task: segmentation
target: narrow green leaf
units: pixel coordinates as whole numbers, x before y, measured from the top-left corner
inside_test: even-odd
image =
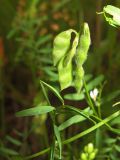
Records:
[[[54,4],[53,12],[59,11],[60,9],[68,3],[71,1],[69,0],[63,0],[59,1],[55,6]]]
[[[55,143],[54,142],[51,146],[50,151],[50,160],[54,160],[55,147]]]
[[[65,145],[70,143],[88,134],[100,127],[112,120],[117,117],[120,116],[120,111],[118,111],[114,113],[100,122],[90,128],[89,128],[86,130],[80,133],[79,133],[76,135],[62,142],[62,145]],[[46,153],[50,151],[50,148],[46,148],[45,150],[39,152],[25,158],[26,159],[31,159],[37,157]]]
[[[40,37],[36,43],[36,47],[40,47],[38,46],[42,45],[48,41],[51,40],[52,37],[49,33],[48,35],[41,37]]]
[[[120,146],[118,145],[116,145],[114,146],[116,150],[120,153]]]
[[[88,119],[95,124],[96,122],[92,119],[90,117],[91,114],[92,116],[93,112],[89,107],[83,110],[81,110],[77,108],[71,106],[65,105],[66,106],[63,106],[69,110],[76,112],[78,114],[79,114]]]
[[[114,144],[116,141],[116,139],[114,138],[108,138],[110,137],[106,138],[104,142],[108,144],[108,142],[111,146],[113,142]]]
[[[118,91],[115,91],[111,93],[106,96],[105,96],[101,99],[101,103],[105,103],[110,101],[114,99],[115,98],[120,95],[120,90],[116,90]]]
[[[51,53],[52,51],[52,50],[49,46],[45,48],[43,48],[38,50],[38,53],[45,54],[46,54],[46,55]]]
[[[40,80],[40,84],[41,83],[44,85],[56,95],[62,103],[63,104],[64,104],[64,100],[63,99],[57,90],[48,84]]]
[[[104,80],[104,76],[103,75],[99,75],[99,76],[91,81],[87,84],[87,89],[88,91],[91,90],[98,85],[100,85],[103,80]]]
[[[13,144],[19,146],[22,144],[20,141],[10,136],[6,136],[6,139]]]
[[[70,118],[64,122],[59,126],[59,131],[61,131],[74,124],[84,121],[86,118],[80,115],[76,115]]]
[[[118,111],[114,113],[108,117],[103,120],[92,127],[74,136],[64,141],[63,144],[67,144],[72,142],[86,135],[87,134],[91,133],[93,131],[102,126],[113,119],[119,116],[120,115],[120,111]]]
[[[3,147],[0,148],[0,153],[7,155],[17,155],[19,154],[15,151],[11,149]]]
[[[20,111],[16,113],[16,116],[20,117],[25,116],[33,116],[47,113],[52,111],[56,109],[55,108],[51,106],[43,106],[37,105],[39,106],[31,108],[24,110]]]
[[[86,82],[87,82],[92,79],[93,75],[91,74],[85,74],[84,79]]]

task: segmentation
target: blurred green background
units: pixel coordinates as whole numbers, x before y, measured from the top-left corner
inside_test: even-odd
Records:
[[[120,8],[120,0],[49,0],[0,0],[0,136],[1,138],[8,134],[21,140],[21,138],[17,131],[23,130],[24,135],[32,123],[37,123],[39,119],[30,120],[26,119],[17,119],[15,116],[15,112],[22,109],[36,104],[39,102],[45,104],[39,82],[40,78],[57,88],[59,88],[58,77],[56,69],[53,65],[52,56],[53,38],[54,40],[55,35],[62,31],[72,28],[78,31],[83,21],[88,22],[91,34],[91,46],[89,51],[88,58],[84,66],[86,74],[91,74],[95,77],[101,74],[104,75],[107,82],[104,88],[104,93],[105,95],[115,90],[120,89],[120,30],[112,27],[106,23],[103,16],[95,14],[96,12],[100,12],[105,5],[110,4]],[[28,138],[29,144],[23,139],[24,145],[19,152],[24,153],[36,152],[39,147],[47,146],[47,140],[38,144],[36,140],[34,140],[35,134],[38,133],[44,137],[44,133],[46,130],[45,125],[43,130],[36,129],[35,133],[30,139]],[[78,105],[80,102],[74,102],[74,105]],[[32,144],[31,149],[30,148],[26,145]],[[53,103],[55,104],[57,100],[53,99]],[[44,122],[47,117],[42,117]],[[9,143],[5,142],[8,146],[12,146]],[[50,94],[51,100],[54,96]],[[108,111],[107,105],[105,110]],[[35,139],[39,139],[36,135]],[[41,119],[41,126],[43,125]],[[3,143],[1,140],[1,146]]]

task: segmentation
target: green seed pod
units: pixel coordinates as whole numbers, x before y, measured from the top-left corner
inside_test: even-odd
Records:
[[[64,61],[64,65],[66,66],[67,64],[71,62],[76,52],[76,50],[78,43],[79,37],[78,33],[75,33],[75,39],[73,41],[72,47],[69,52],[68,52]]]
[[[76,52],[76,48],[78,44],[78,35],[76,32],[75,36],[76,35],[72,45],[72,47],[68,53],[62,58],[58,64],[58,68],[59,80],[61,88],[61,90],[62,90],[70,86],[72,82],[72,62],[73,56],[74,56]]]
[[[80,92],[81,88],[82,88],[83,84],[84,71],[82,67],[82,66],[84,63],[87,57],[88,50],[90,45],[91,40],[90,39],[90,33],[89,28],[87,23],[84,23],[82,30],[80,34],[80,37],[78,46],[77,51],[75,57],[76,65],[75,80],[75,85],[77,92]]]
[[[61,32],[62,33],[58,34],[54,40],[53,47],[53,60],[54,66],[58,64],[58,63],[61,59],[61,58],[65,56],[65,55],[68,51],[70,47],[71,33],[74,32],[75,34],[75,31],[71,29],[69,29],[69,30]]]
[[[70,29],[61,33],[57,35],[54,41],[53,54],[53,61],[55,66],[56,64],[58,68],[59,80],[61,88],[62,89],[66,88],[71,85],[72,81],[72,62],[74,56],[75,58],[76,65],[75,70],[75,78],[74,82],[77,92],[80,92],[81,88],[82,88],[83,84],[84,71],[82,66],[85,61],[87,57],[87,53],[90,45],[90,35],[89,28],[87,23],[84,23],[82,30],[79,35],[75,30]],[[71,35],[72,31],[75,35],[75,37],[72,43],[72,47],[71,44]]]
[[[75,80],[74,81],[75,87],[78,93],[79,93],[83,85],[83,83],[84,71],[82,66],[78,67],[77,65],[75,72]]]
[[[64,65],[64,56],[60,62],[59,61],[58,68],[59,79],[61,90],[62,90],[66,88],[71,85],[72,81],[72,63],[70,63],[65,66]]]
[[[77,50],[76,57],[76,62],[77,66],[79,66],[83,65],[83,64],[87,58],[88,49],[89,49],[91,41],[90,38],[90,34],[89,27],[87,23],[84,23],[82,30],[80,34],[80,38]]]

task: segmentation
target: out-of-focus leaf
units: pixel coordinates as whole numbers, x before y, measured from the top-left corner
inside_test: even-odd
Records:
[[[116,139],[114,138],[106,138],[104,142],[107,143],[111,144],[116,142]]]
[[[120,152],[120,146],[116,145],[114,146],[117,151]]]
[[[6,136],[6,139],[13,144],[19,146],[22,144],[20,141],[10,136]]]
[[[43,48],[38,50],[38,53],[44,54],[48,54],[52,52],[52,50],[49,46],[48,48]]]
[[[93,78],[92,74],[87,74],[84,76],[85,82],[86,82],[90,80],[91,80],[92,76]]]
[[[53,11],[54,12],[59,10],[60,9],[69,2],[71,1],[69,0],[61,0],[59,3],[54,6]]]
[[[103,80],[104,80],[104,76],[102,75],[99,76],[91,81],[87,84],[87,89],[88,91],[91,90],[98,85],[100,85]]]
[[[1,147],[0,149],[0,153],[7,155],[17,155],[19,154],[15,151],[9,148]]]
[[[58,79],[58,74],[54,72],[49,68],[51,67],[47,68],[43,68],[43,72],[44,70],[47,75],[48,77],[49,75],[49,80],[53,81],[57,81]]]
[[[17,155],[19,156],[13,156],[12,155],[11,160],[24,160],[24,157]]]
[[[51,40],[52,36],[49,34],[43,37],[40,37],[36,43],[36,47],[38,47],[42,45],[50,40]]]
[[[120,95],[120,90],[116,90],[118,91],[115,91],[111,93],[106,96],[104,96],[101,100],[102,103],[104,103],[108,102],[112,100],[118,96]]]

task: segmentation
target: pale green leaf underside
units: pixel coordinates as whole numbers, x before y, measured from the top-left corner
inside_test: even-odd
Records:
[[[23,110],[16,113],[16,116],[20,117],[25,116],[34,116],[44,114],[52,111],[56,109],[55,108],[51,106],[43,106],[37,105],[39,106],[35,107]]]

